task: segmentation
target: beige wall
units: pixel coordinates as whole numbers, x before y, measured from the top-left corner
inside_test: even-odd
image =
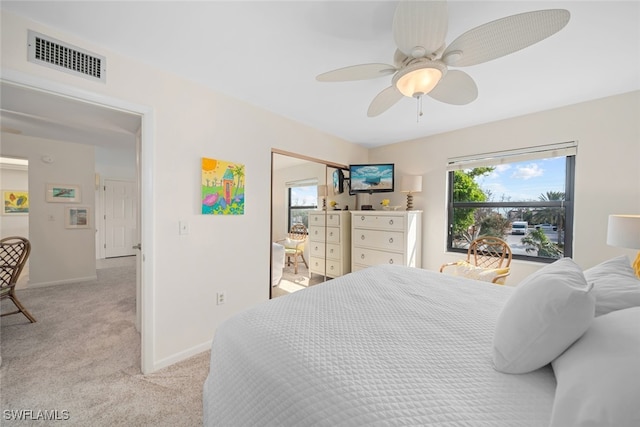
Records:
[[[73,206],[87,206],[91,213],[95,213],[94,168],[94,146],[20,136],[3,132],[0,152],[3,156],[24,158],[29,161],[28,184],[30,203],[28,234],[32,247],[29,259],[29,288],[73,281],[88,281],[96,278],[95,259],[95,225],[92,216],[89,229],[65,229],[65,208]],[[60,184],[77,185],[80,189],[80,203],[47,203],[45,197],[47,184]],[[48,156],[53,160],[49,162],[42,161],[43,154]],[[1,234],[5,235],[3,223]]]
[[[143,148],[143,186],[151,203],[144,206],[143,233],[153,236],[151,244],[143,247],[146,257],[144,268],[145,279],[143,333],[149,335],[143,342],[143,360],[150,360],[147,370],[153,371],[208,349],[216,327],[229,316],[269,299],[270,225],[269,218],[271,149],[276,148],[343,164],[361,162],[366,158],[368,150],[212,91],[202,86],[93,45],[63,32],[50,29],[3,11],[1,24],[2,72],[44,86],[142,106],[148,108],[153,119],[143,131],[151,139]],[[199,176],[201,157],[210,157],[246,164],[246,208],[243,216],[204,216],[200,214]],[[27,28],[106,56],[108,65],[106,84],[97,83],[27,62]],[[178,235],[178,221],[186,221],[190,227],[189,235]],[[226,292],[227,304],[216,305],[216,292]]]
[[[460,254],[446,254],[446,160],[452,157],[571,141],[578,141],[578,153],[576,158],[574,239],[573,258],[585,269],[615,255],[625,254],[636,256],[634,251],[606,246],[607,216],[614,213],[640,213],[640,99],[638,91],[580,104],[482,125],[407,142],[381,147],[370,151],[370,161],[396,162],[396,174],[423,175],[423,191],[414,197],[414,206],[425,211],[423,229],[423,267],[436,270],[442,263],[458,259]],[[540,263],[515,261],[509,283],[514,284],[540,267]],[[397,192],[392,195],[392,204],[404,204],[404,196]]]

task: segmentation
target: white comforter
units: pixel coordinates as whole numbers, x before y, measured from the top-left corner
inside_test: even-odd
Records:
[[[496,316],[513,289],[408,267],[381,266],[366,269],[261,305],[231,318],[218,328],[212,346],[210,373],[204,385],[204,426],[362,426],[367,425],[510,426],[545,426],[549,423],[556,382],[550,366],[522,376],[498,373],[492,368],[491,345]]]

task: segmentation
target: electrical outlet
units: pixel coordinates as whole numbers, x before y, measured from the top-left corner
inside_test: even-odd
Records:
[[[221,305],[225,303],[226,301],[226,297],[225,292],[218,292],[217,295],[217,305]]]

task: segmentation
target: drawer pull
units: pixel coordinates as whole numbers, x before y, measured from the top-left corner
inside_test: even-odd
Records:
[[[334,233],[333,232],[329,232],[329,236],[332,237]]]
[[[361,254],[361,259],[364,259],[365,257],[365,255],[363,254]]]
[[[330,251],[330,254],[332,254],[334,253],[334,249],[330,249],[329,253]]]
[[[365,240],[365,235],[361,235],[361,240]]]
[[[330,267],[330,270],[334,270],[334,266],[332,264]]]
[[[393,259],[390,259],[389,262],[389,264],[393,264],[394,263]]]
[[[389,222],[390,225],[393,225],[394,222],[393,219],[390,219]]]
[[[389,238],[389,243],[392,244],[393,242],[393,238]]]
[[[364,221],[365,220],[365,216],[361,216],[361,220]]]
[[[319,249],[317,245],[315,248],[315,251],[318,251]]]

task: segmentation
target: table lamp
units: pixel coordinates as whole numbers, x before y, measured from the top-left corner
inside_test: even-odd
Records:
[[[326,199],[328,192],[328,186],[326,185],[318,185],[317,188],[317,193],[318,197],[322,199],[322,210],[326,210]]]
[[[640,215],[609,215],[607,237],[607,244],[613,246],[634,249],[640,249]],[[640,278],[640,251],[632,265],[637,276]]]
[[[413,210],[413,193],[422,192],[422,176],[402,176],[401,183],[401,192],[407,193],[407,211]]]

